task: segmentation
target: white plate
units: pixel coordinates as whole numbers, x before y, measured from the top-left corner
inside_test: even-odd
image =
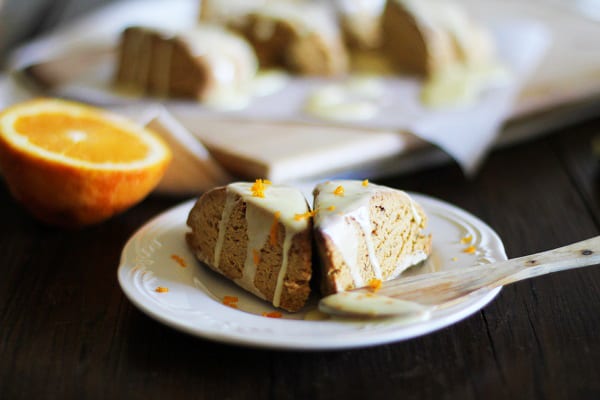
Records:
[[[459,304],[433,313],[429,320],[413,321],[388,319],[378,320],[304,320],[306,314],[316,309],[317,299],[315,295],[303,311],[294,314],[282,312],[281,319],[262,317],[263,312],[276,311],[272,306],[248,293],[196,261],[192,253],[188,250],[184,237],[187,230],[185,221],[195,201],[188,201],[156,217],[135,233],[124,248],[118,273],[119,282],[126,296],[142,311],[158,321],[178,330],[206,339],[238,345],[284,349],[337,349],[367,346],[403,340],[426,334],[454,323],[478,311],[496,296],[500,288],[475,294]],[[491,228],[480,220],[455,206],[426,196],[413,194],[414,198],[423,206],[429,217],[429,232],[433,233],[433,254],[424,265],[409,270],[405,274],[419,274],[433,271],[466,267],[476,263],[486,263],[506,259],[502,241]],[[239,297],[238,309],[225,306],[221,301],[226,295]],[[477,251],[471,255],[462,251],[469,245],[461,243],[461,238],[472,235],[472,244]],[[159,293],[155,290],[159,286],[169,288],[167,293]]]

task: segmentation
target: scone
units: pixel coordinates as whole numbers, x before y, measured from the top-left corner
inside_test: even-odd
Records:
[[[246,290],[278,307],[291,311],[297,311],[303,307],[310,293],[311,263],[311,234],[312,224],[311,213],[305,198],[299,190],[285,186],[272,185],[267,181],[258,180],[254,183],[234,183],[214,189],[201,196],[189,214],[187,223],[191,230],[186,237],[188,244],[198,259],[215,271],[230,279]]]
[[[255,77],[258,66],[254,52],[247,42],[235,34],[213,25],[200,25],[192,29],[178,32],[144,27],[129,27],[123,33],[119,44],[117,73],[115,79],[118,87],[136,92],[166,97],[194,98],[203,101],[228,93],[240,91]]]
[[[384,49],[387,56],[400,72],[407,72],[429,77],[457,64],[468,66],[486,64],[490,62],[494,55],[493,43],[487,31],[472,20],[460,5],[449,0],[389,0],[384,11],[382,22],[383,40]]]
[[[306,75],[334,76],[346,73],[348,66],[348,57],[338,25],[334,14],[325,4],[316,2],[291,2],[282,1],[268,3],[262,7],[253,10],[242,20],[235,23],[231,28],[236,30],[246,38],[254,47],[261,68],[284,68],[294,73]]]
[[[215,23],[224,26],[234,26],[238,24],[251,12],[264,6],[268,3],[282,0],[199,0],[199,21],[204,22]]]
[[[335,0],[335,4],[337,9],[342,30],[344,35],[345,41],[350,49],[367,50],[379,49],[381,43],[381,19],[386,1],[384,0]]]
[[[426,259],[431,251],[431,236],[422,234],[427,222],[427,218],[422,208],[405,192],[373,184],[366,181],[350,181],[340,180],[319,184],[314,191],[314,208],[316,212],[314,222],[315,239],[321,262],[321,289],[323,295],[365,286],[373,279],[384,281],[392,279],[409,267]]]

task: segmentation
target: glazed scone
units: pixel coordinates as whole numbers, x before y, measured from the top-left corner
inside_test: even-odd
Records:
[[[203,193],[190,212],[187,223],[191,230],[186,237],[187,242],[197,258],[215,271],[230,279],[246,290],[278,307],[294,312],[303,307],[310,293],[311,263],[311,235],[312,223],[311,214],[305,198],[299,190],[285,186],[275,185],[257,179],[255,183],[238,182]]]
[[[335,3],[344,37],[347,44],[351,49],[368,50],[378,49],[381,44],[381,19],[386,1],[384,0],[335,0]]]
[[[251,12],[262,7],[268,3],[279,0],[200,0],[200,7],[199,20],[202,22],[208,22],[223,25],[237,25]]]
[[[235,34],[213,25],[200,25],[192,29],[178,32],[144,27],[129,27],[122,34],[119,46],[118,66],[115,79],[118,86],[126,90],[166,97],[194,98],[203,101],[216,97],[225,93],[240,91],[255,77],[258,66],[254,52],[247,42]]]
[[[314,191],[314,207],[316,211],[314,222],[315,240],[321,261],[321,290],[324,295],[365,286],[373,279],[384,281],[392,279],[409,267],[426,259],[431,251],[431,236],[421,233],[426,226],[427,218],[422,208],[405,192],[362,181],[339,180],[326,182],[318,185]]]
[[[488,64],[494,55],[493,43],[487,31],[475,22],[460,5],[449,0],[391,0],[387,2],[383,16],[382,27],[384,49],[388,57],[399,71],[418,74],[424,76],[432,76],[456,64],[467,65]]]
[[[293,2],[279,1],[269,3],[249,13],[241,25],[237,24],[231,28],[238,30],[253,46],[256,52],[261,68],[284,68],[296,74],[330,76],[344,74],[348,67],[348,58],[345,46],[335,16],[330,8],[323,3],[313,2]]]

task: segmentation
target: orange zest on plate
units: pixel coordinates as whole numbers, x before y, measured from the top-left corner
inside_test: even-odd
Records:
[[[238,308],[238,304],[239,298],[236,296],[229,296],[225,295],[222,302],[223,304],[232,308]]]
[[[100,222],[138,203],[155,188],[164,174],[172,156],[166,144],[154,133],[122,117],[100,109],[68,101],[49,99],[39,99],[11,106],[0,113],[0,165],[12,195],[34,216],[49,224],[67,227],[78,227]]]
[[[272,318],[282,318],[283,316],[283,314],[279,312],[275,311],[271,311],[273,312],[263,312],[262,315],[263,317]]]
[[[464,249],[463,248],[463,252],[468,254],[472,254],[476,252],[476,247],[472,245],[468,247]]]
[[[472,235],[468,235],[462,238],[461,237],[460,243],[463,244],[469,244],[471,243],[473,239]]]
[[[172,254],[171,257],[177,264],[183,268],[187,267],[187,264],[184,259],[180,256],[176,254]]]

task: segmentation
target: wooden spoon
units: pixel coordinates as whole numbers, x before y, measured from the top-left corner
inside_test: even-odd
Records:
[[[319,310],[328,314],[350,317],[369,317],[414,316],[418,314],[425,317],[434,310],[447,307],[462,301],[468,296],[477,291],[490,289],[526,279],[564,270],[600,264],[600,235],[593,238],[552,250],[509,260],[488,264],[397,279],[385,282],[376,294],[366,288],[362,288],[347,292],[342,292],[322,298],[319,304]]]

